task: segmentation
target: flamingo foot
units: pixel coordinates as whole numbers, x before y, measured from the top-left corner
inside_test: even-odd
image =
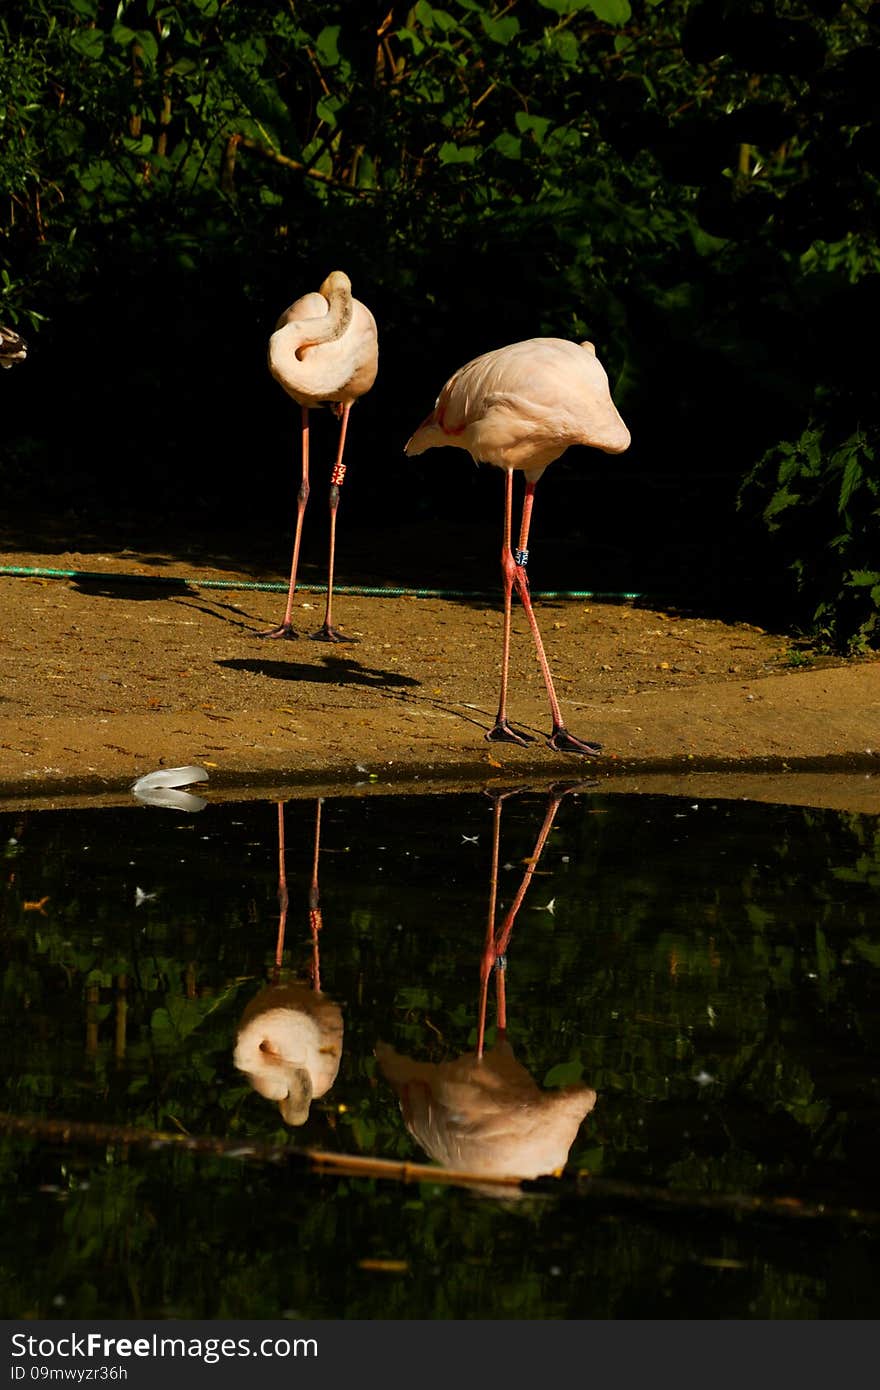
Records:
[[[548,746],[557,751],[570,752],[592,757],[599,757],[603,745],[582,740],[573,735],[561,725],[554,728],[552,733],[548,740]]]
[[[297,640],[297,634],[293,629],[290,623],[284,622],[277,627],[256,634],[259,638]]]
[[[487,741],[511,742],[525,747],[533,740],[533,736],[516,732],[510,725],[506,719],[503,720],[497,720],[492,730],[485,735]]]
[[[321,629],[311,635],[312,640],[322,641],[330,643],[354,643],[357,639],[340,633],[334,628],[325,622]]]

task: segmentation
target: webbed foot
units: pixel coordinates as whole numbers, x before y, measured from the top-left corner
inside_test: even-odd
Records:
[[[597,743],[582,740],[573,735],[563,726],[557,726],[553,731],[548,740],[548,746],[556,751],[577,753],[588,757],[599,757],[603,745]]]

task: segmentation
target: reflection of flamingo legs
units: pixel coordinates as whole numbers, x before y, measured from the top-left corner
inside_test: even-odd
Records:
[[[320,992],[320,968],[319,935],[322,925],[322,917],[319,898],[318,871],[321,815],[323,798],[318,798],[316,812],[313,864],[309,892],[309,921],[312,949],[309,975],[312,987],[316,992]],[[277,808],[278,818],[279,874],[278,896],[280,912],[276,946],[274,980],[276,984],[282,966],[289,897],[286,878],[285,849],[284,802],[279,802]]]
[[[307,1120],[312,1100],[325,1094],[336,1080],[340,1063],[344,1028],[340,1006],[321,993],[319,950],[321,918],[318,896],[318,868],[320,827],[322,800],[317,801],[313,863],[309,895],[309,917],[312,949],[307,982],[291,978],[282,983],[286,923],[289,904],[285,858],[284,802],[277,805],[278,843],[278,895],[280,910],[271,982],[249,1002],[240,1021],[233,1060],[236,1067],[248,1076],[254,1089],[267,1098],[277,1101],[285,1123],[298,1126]]]
[[[284,802],[279,802],[277,806],[278,824],[278,846],[279,868],[278,896],[280,909],[275,958],[275,983],[282,966],[287,915],[289,900],[286,878],[285,851]]]
[[[517,915],[563,796],[582,782],[552,789],[550,802],[519,892],[496,933],[495,920],[500,843],[501,801],[514,792],[493,793],[494,817],[489,910],[482,966],[477,1048],[449,1061],[425,1062],[406,1056],[380,1040],[374,1049],[381,1073],[396,1091],[406,1128],[415,1140],[438,1164],[474,1178],[481,1175],[531,1177],[562,1171],[581,1123],[596,1103],[596,1091],[578,1083],[544,1091],[518,1060],[506,1035],[503,957]],[[486,1005],[489,975],[496,974],[498,1037],[484,1052]]]
[[[509,793],[494,796],[493,836],[490,899],[485,945],[481,961],[477,1056],[482,1058],[484,1050],[488,986],[489,978],[494,969],[496,981],[497,1032],[503,1037],[506,1031],[505,955],[517,916],[547,841],[560,805],[565,795],[584,784],[555,784],[551,789],[550,798],[543,822],[518,890],[497,932],[495,926],[500,836],[501,802]]]
[[[313,989],[320,993],[319,933],[323,925],[319,899],[318,874],[321,815],[323,799],[317,798],[313,864],[309,893],[309,918],[312,947],[312,959],[310,969],[311,980]]]

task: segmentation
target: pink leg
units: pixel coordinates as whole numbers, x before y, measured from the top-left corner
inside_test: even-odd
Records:
[[[286,878],[285,848],[284,804],[280,801],[277,808],[278,818],[279,874],[279,882],[278,893],[280,911],[275,958],[275,969],[276,977],[282,966],[286,926],[286,922],[289,900]]]
[[[484,1048],[488,985],[489,977],[496,963],[496,954],[494,946],[500,837],[501,811],[502,802],[509,793],[501,793],[494,796],[492,856],[490,880],[490,894],[485,941],[480,973],[480,991],[478,1020],[477,1057],[482,1059]]]
[[[506,712],[510,646],[512,592],[516,568],[511,549],[513,470],[507,469],[505,475],[504,530],[501,562],[504,597],[504,612],[501,691],[495,724],[486,736],[487,740],[512,742],[525,746],[530,738],[515,731],[509,724]]]
[[[332,606],[335,552],[336,517],[340,495],[340,491],[345,475],[345,467],[342,462],[351,405],[348,401],[343,405],[336,461],[332,472],[329,498],[330,518],[330,535],[327,598],[323,627],[313,636],[317,639],[336,643],[353,640],[338,633],[332,626]]]
[[[551,790],[550,799],[544,820],[518,890],[493,941],[493,948],[496,960],[503,958],[507,950],[515,921],[542,854],[564,795],[571,787],[559,789],[555,787]]]
[[[497,1027],[499,1035],[506,1033],[506,989],[505,982],[506,954],[516,919],[547,842],[560,805],[566,794],[582,787],[582,783],[555,784],[551,789],[547,810],[518,890],[497,932],[494,927],[499,852],[501,801],[513,793],[503,793],[496,798],[493,832],[492,872],[489,919],[480,970],[481,987],[478,1025],[477,1056],[482,1058],[483,1052],[488,981],[493,969],[496,973]]]
[[[304,514],[309,495],[309,434],[308,407],[302,406],[301,435],[302,479],[298,494],[297,515],[292,562],[286,608],[282,624],[258,635],[269,638],[293,638],[297,635],[292,630],[292,611],[296,585],[301,537]]]
[[[534,848],[515,899],[508,910],[493,943],[495,956],[497,1011],[497,1030],[500,1035],[506,1034],[506,955],[516,918],[547,841],[563,797],[572,787],[552,789],[549,804]]]
[[[519,543],[514,571],[514,580],[531,629],[549,700],[553,724],[552,734],[548,740],[549,746],[558,751],[568,751],[590,756],[598,756],[602,745],[581,740],[568,732],[564,726],[541,636],[531,603],[526,567],[528,552],[528,539],[535,488],[535,482],[527,482],[523,505]]]
[[[319,936],[323,924],[319,900],[318,872],[321,813],[323,801],[320,797],[317,802],[313,864],[309,895],[309,916],[312,947],[312,960],[310,970],[311,981],[313,989],[320,994],[320,969]]]

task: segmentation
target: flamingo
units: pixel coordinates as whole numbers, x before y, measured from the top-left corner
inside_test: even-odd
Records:
[[[309,917],[311,944],[310,980],[281,980],[287,916],[289,904],[285,863],[284,802],[278,804],[279,887],[278,892],[280,910],[272,982],[251,999],[240,1020],[233,1058],[234,1066],[246,1074],[254,1090],[264,1097],[277,1102],[283,1120],[290,1126],[302,1125],[308,1119],[312,1100],[323,1096],[335,1082],[341,1061],[344,1027],[340,1005],[321,992],[319,938],[323,923],[319,898],[318,873],[322,799],[317,800],[312,871],[309,893]]]
[[[512,591],[515,584],[530,626],[550,705],[553,727],[548,743],[553,749],[598,757],[602,745],[577,738],[565,728],[530,596],[527,576],[528,538],[536,485],[548,465],[573,444],[586,444],[613,455],[627,450],[631,436],[611,398],[607,375],[591,343],[543,337],[507,345],[469,361],[446,381],[430,414],[404,446],[408,457],[444,445],[466,449],[476,462],[488,462],[506,471],[502,566],[504,606],[501,689],[496,720],[486,739],[526,745],[529,737],[513,729],[507,719],[507,701]],[[526,475],[518,547],[511,550],[513,472],[518,469]]]
[[[24,339],[15,331],[4,325],[0,325],[0,366],[6,369],[10,368],[14,364],[25,360],[27,353],[27,345]]]
[[[510,1043],[503,1037],[479,1059],[471,1052],[441,1063],[424,1062],[405,1056],[381,1041],[374,1047],[380,1071],[396,1092],[406,1128],[424,1151],[441,1167],[459,1169],[484,1177],[514,1176],[524,1180],[562,1171],[583,1120],[596,1104],[596,1090],[578,1084],[552,1091],[543,1091],[521,1062],[517,1061]]]
[[[286,610],[281,625],[259,635],[272,638],[293,638],[292,617],[303,519],[309,495],[309,410],[327,404],[340,419],[338,447],[330,485],[330,536],[327,598],[323,626],[313,637],[334,643],[347,640],[332,627],[332,608],[336,515],[346,468],[342,461],[351,405],[372,387],[378,371],[378,340],[375,319],[367,307],[352,296],[350,278],[342,271],[332,271],[316,292],[307,293],[292,303],[281,316],[269,341],[268,360],[270,373],[301,407],[301,441],[302,479],[298,495],[295,535]]]
[[[492,793],[494,808],[488,920],[482,959],[476,1050],[439,1063],[420,1061],[403,1055],[383,1041],[376,1044],[375,1053],[381,1073],[396,1091],[405,1125],[415,1140],[440,1167],[462,1169],[479,1176],[533,1178],[562,1170],[584,1118],[596,1106],[597,1091],[579,1083],[545,1092],[516,1057],[508,1037],[505,981],[506,955],[517,917],[563,798],[584,784],[572,783],[552,786],[545,816],[516,897],[496,929],[496,911],[502,802],[515,792]],[[496,980],[497,1036],[492,1047],[485,1047],[488,980],[493,972]]]

